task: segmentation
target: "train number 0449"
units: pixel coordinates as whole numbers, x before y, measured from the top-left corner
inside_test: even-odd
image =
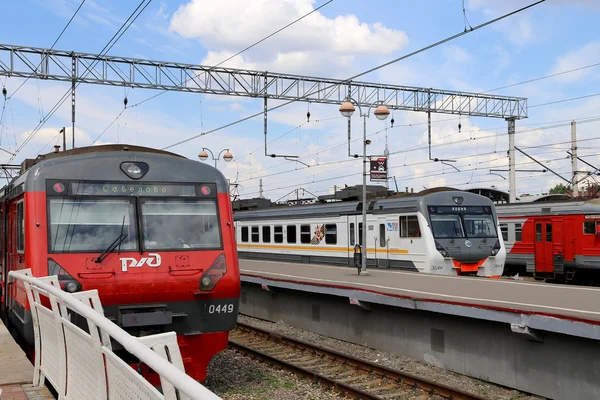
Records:
[[[221,305],[209,305],[208,310],[209,314],[220,313],[233,313],[234,309],[234,305],[232,304],[223,304]]]

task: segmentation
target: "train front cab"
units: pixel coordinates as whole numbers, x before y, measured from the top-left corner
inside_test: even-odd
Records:
[[[452,271],[459,275],[472,275],[497,278],[503,274],[506,253],[493,205],[488,199],[473,194],[461,192],[442,192],[425,196],[421,209],[428,228],[424,234],[430,239],[426,242],[431,248],[429,260],[432,271],[444,271],[448,274]]]
[[[7,271],[31,268],[34,276],[58,275],[63,289],[70,291],[98,289],[107,317],[135,336],[172,331],[177,333],[186,372],[197,380],[204,380],[208,363],[213,356],[227,347],[228,333],[236,325],[240,286],[230,201],[225,180],[218,171],[196,162],[164,155],[116,152],[96,156],[86,155],[56,160],[49,166],[41,162],[15,181],[3,203],[8,215],[4,219],[5,233],[3,243],[5,247],[3,286]],[[29,344],[33,343],[31,315],[23,287],[18,282],[3,291],[4,306],[12,324]],[[132,159],[150,166],[145,177],[137,180],[129,179],[121,169],[123,162]],[[89,180],[69,179],[69,171],[91,171],[96,171]],[[100,164],[103,170],[94,170]]]

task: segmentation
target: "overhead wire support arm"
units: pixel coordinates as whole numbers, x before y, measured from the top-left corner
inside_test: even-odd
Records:
[[[550,168],[537,160],[523,151],[517,147],[515,145],[514,149],[518,151],[536,163],[543,167],[547,170],[551,172],[555,175],[561,179],[565,181],[570,185],[571,185],[571,181],[565,178]]]

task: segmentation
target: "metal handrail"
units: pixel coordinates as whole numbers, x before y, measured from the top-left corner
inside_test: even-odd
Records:
[[[216,400],[220,398],[201,384],[189,376],[141,342],[139,339],[131,335],[112,322],[72,296],[72,295],[44,282],[39,282],[36,277],[29,276],[17,271],[10,271],[8,275],[10,277],[21,280],[38,287],[58,298],[79,314],[88,319],[93,321],[96,326],[105,331],[111,337],[121,344],[126,350],[167,380],[176,388],[187,395],[190,399],[205,400]]]

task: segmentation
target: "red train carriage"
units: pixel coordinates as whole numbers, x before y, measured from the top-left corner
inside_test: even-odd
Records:
[[[505,271],[526,273],[542,279],[553,279],[558,281],[597,280],[600,276],[600,200],[594,199],[586,201],[575,200],[558,202],[546,202],[504,205],[496,206],[507,254]]]
[[[29,345],[33,343],[32,320],[24,289],[18,284],[6,285],[7,271],[31,268],[35,276],[58,275],[62,287],[69,292],[98,289],[107,317],[136,336],[169,331],[177,332],[187,374],[200,381],[205,379],[207,364],[213,356],[227,346],[229,332],[236,323],[240,290],[240,283],[230,201],[225,178],[216,168],[170,153],[136,146],[111,145],[82,148],[51,154],[24,161],[20,176],[4,188],[1,203],[2,227],[2,307],[8,320]]]

